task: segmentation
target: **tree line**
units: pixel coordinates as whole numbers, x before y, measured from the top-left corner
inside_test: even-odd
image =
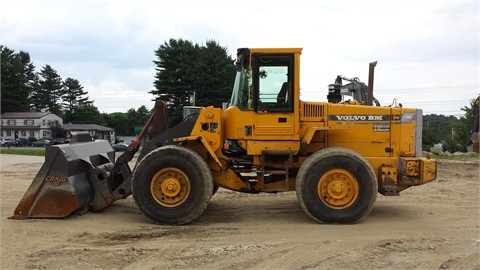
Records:
[[[61,117],[65,123],[81,124],[86,123],[107,126],[115,129],[117,135],[122,136],[134,135],[135,127],[143,127],[152,112],[143,105],[137,109],[131,108],[126,112],[100,113],[93,100],[89,100],[88,93],[77,79],[68,77],[64,78],[50,65],[46,64],[37,72],[28,52],[22,51],[17,52],[1,44],[1,112],[23,112],[34,111],[51,112]],[[230,96],[235,74],[234,60],[230,57],[226,48],[222,47],[217,42],[210,40],[204,45],[195,44],[191,41],[180,39],[170,39],[159,46],[153,53],[157,57],[154,61],[156,72],[153,84],[154,89],[145,90],[154,95],[154,99],[161,99],[167,102],[170,123],[171,127],[181,121],[183,106],[193,104],[191,97],[195,95],[195,106],[221,106],[222,102],[228,101]]]
[[[458,152],[467,152],[467,146],[472,145],[472,137],[471,137],[474,127],[473,128],[475,121],[479,121],[475,116],[475,109],[478,115],[478,104],[476,104],[477,99],[471,99],[468,106],[464,106],[461,110],[465,112],[464,116],[458,117],[433,114],[425,115],[423,118],[423,123],[422,140],[423,150],[429,151],[430,147],[436,144],[441,143],[443,146],[443,150],[451,153]]]
[[[34,65],[31,61],[29,53],[24,51],[17,52],[5,46],[0,45],[1,55],[1,112],[26,112],[30,111],[49,112],[53,113],[61,117],[66,122],[80,122],[84,119],[95,121],[100,120],[98,109],[93,105],[93,101],[89,100],[88,94],[78,80],[70,77],[63,79],[53,67],[47,64],[37,72]]]

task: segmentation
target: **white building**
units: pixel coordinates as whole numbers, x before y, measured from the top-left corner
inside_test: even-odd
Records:
[[[1,115],[1,138],[11,138],[13,139],[34,137],[38,140],[44,138],[49,139],[53,139],[51,130],[52,126],[58,125],[63,126],[63,120],[58,116],[49,112],[7,112],[2,114]]]

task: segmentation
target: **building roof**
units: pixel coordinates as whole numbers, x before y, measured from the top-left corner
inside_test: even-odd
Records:
[[[63,126],[64,130],[73,131],[88,131],[92,130],[101,131],[106,131],[111,132],[109,131],[114,131],[114,129],[94,124],[64,124]]]
[[[33,118],[37,119],[43,117],[47,115],[52,114],[51,112],[4,112],[6,113],[2,113],[0,118],[3,119],[29,119]]]

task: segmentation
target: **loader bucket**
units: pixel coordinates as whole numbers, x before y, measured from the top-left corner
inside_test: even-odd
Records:
[[[105,182],[112,178],[110,174],[115,157],[115,153],[108,141],[89,141],[87,142],[79,142],[67,144],[47,146],[45,156],[45,161],[28,189],[16,208],[11,219],[42,218],[60,218],[65,217],[77,211],[77,213],[86,212],[91,208],[100,209],[110,205],[113,201],[107,195],[99,206],[95,207],[94,200],[98,193],[108,195],[111,190],[107,190],[109,185],[103,183],[103,189],[91,179],[94,178],[99,182]]]

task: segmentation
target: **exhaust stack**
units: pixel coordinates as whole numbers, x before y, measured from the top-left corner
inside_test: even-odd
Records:
[[[369,63],[369,76],[367,92],[368,92],[367,99],[367,104],[365,105],[372,106],[373,104],[373,93],[374,75],[374,70],[377,63],[377,61],[376,61]]]

